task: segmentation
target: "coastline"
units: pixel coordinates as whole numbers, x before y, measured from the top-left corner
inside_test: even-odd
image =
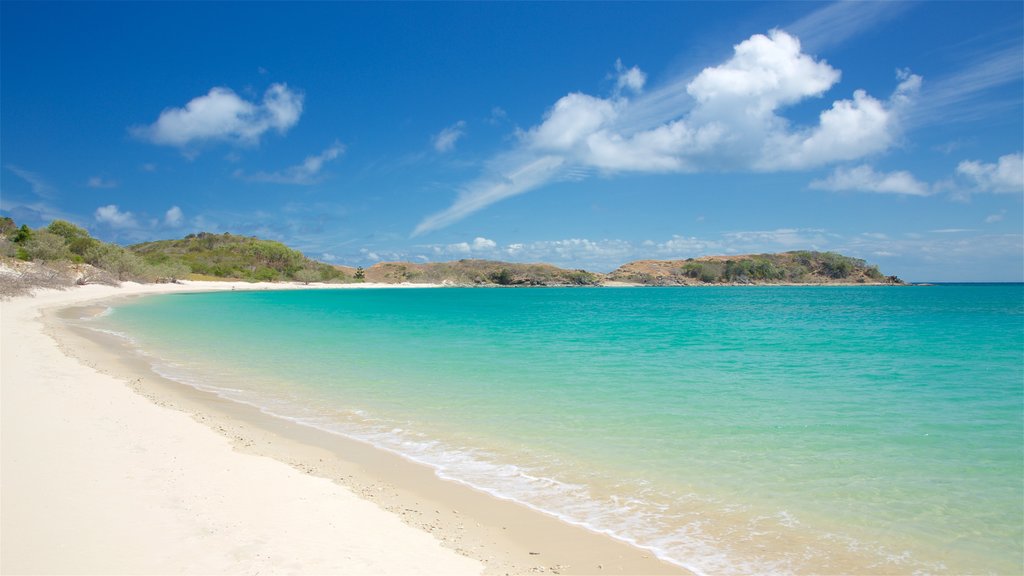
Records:
[[[257,409],[160,377],[115,338],[64,324],[61,318],[103,300],[158,293],[233,290],[334,288],[338,286],[193,282],[183,285],[128,285],[124,288],[86,286],[3,302],[3,571],[247,572],[260,570],[336,573],[522,573],[548,571],[569,574],[620,573],[667,574],[686,572],[642,549],[438,477],[432,469],[367,444],[268,415]],[[112,515],[95,508],[118,503],[127,526],[161,522],[160,531],[128,529],[122,537],[144,541],[127,545],[96,525]],[[264,510],[283,493],[301,500],[311,513]],[[246,527],[241,534],[226,530],[185,534],[199,519],[220,526]],[[123,565],[109,564],[117,555],[102,553],[106,547],[140,551]],[[71,442],[59,432],[69,422],[82,434],[99,427],[106,435],[88,434]],[[51,507],[55,498],[78,503],[40,520],[39,510]],[[100,479],[121,475],[135,503]],[[245,487],[249,506],[225,505],[232,492]],[[222,477],[219,468],[242,469],[259,466],[259,473]],[[59,372],[44,384],[49,369],[33,375],[33,364],[42,362]],[[194,460],[192,452],[218,452],[215,459]],[[150,443],[168,451],[155,463]],[[429,286],[358,284],[343,288]],[[182,467],[166,479],[166,460]],[[75,454],[85,441],[92,459]],[[298,552],[316,546],[316,561]],[[93,479],[91,489],[83,492],[83,477]],[[125,430],[110,430],[110,422],[124,423]],[[219,488],[209,487],[207,475],[217,479]],[[91,413],[80,419],[83,400]],[[371,519],[353,518],[355,508]],[[178,539],[166,537],[169,523]],[[246,546],[254,553],[239,561]],[[59,540],[62,554],[50,553]],[[337,545],[357,538],[363,544]],[[190,497],[199,501],[182,509]],[[254,513],[263,523],[252,526]],[[144,486],[131,482],[144,476]],[[37,431],[54,428],[46,437]],[[48,454],[44,462],[32,455]],[[21,386],[27,379],[38,386]]]

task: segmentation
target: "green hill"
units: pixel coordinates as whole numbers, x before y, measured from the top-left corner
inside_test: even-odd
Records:
[[[863,260],[842,255],[835,252],[793,251],[783,253],[727,256],[710,256],[680,260],[645,260],[628,263],[607,275],[606,280],[619,282],[662,286],[716,284],[903,284],[899,277],[882,275],[877,266],[869,265]]]
[[[145,282],[213,278],[260,281],[417,283],[467,286],[484,285],[517,286],[593,286],[614,283],[660,286],[724,284],[903,284],[896,276],[886,276],[863,260],[831,252],[798,251],[773,254],[710,256],[680,260],[642,260],[628,263],[609,274],[565,269],[547,264],[528,264],[472,259],[436,263],[382,262],[365,269],[331,265],[313,260],[279,242],[229,234],[198,233],[174,240],[162,240],[123,247],[93,239],[84,228],[56,219],[48,227],[32,230],[5,217],[0,218],[0,256],[41,264],[57,263],[74,267],[62,275],[79,283],[133,280]]]
[[[171,262],[183,263],[194,274],[216,277],[258,281],[294,280],[306,282],[315,281],[337,281],[352,280],[352,275],[346,275],[343,269],[306,258],[302,253],[279,242],[229,234],[202,233],[190,234],[181,240],[166,240],[150,242],[129,246],[130,250],[139,255],[150,265],[160,265]]]
[[[465,259],[451,262],[427,263],[393,262],[379,263],[365,270],[365,280],[372,282],[395,283],[407,282],[458,285],[548,286],[575,286],[600,285],[601,275],[581,270],[569,270],[546,264],[526,264],[474,259]]]

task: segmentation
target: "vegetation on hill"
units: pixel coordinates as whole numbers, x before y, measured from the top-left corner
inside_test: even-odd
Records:
[[[229,234],[191,233],[181,240],[163,240],[134,245],[129,248],[151,265],[158,266],[171,263],[187,266],[191,273],[207,276],[255,281],[293,280],[307,282],[343,281],[352,279],[352,275],[346,275],[344,269],[308,259],[301,252],[294,250],[279,242]]]
[[[129,249],[92,238],[86,230],[67,221],[55,220],[45,227],[33,230],[25,225],[18,227],[10,217],[1,217],[0,222],[0,255],[22,261],[49,264],[51,271],[58,272],[79,284],[96,283],[115,283],[126,280],[146,282],[173,282],[185,277],[189,272],[188,268],[172,262],[156,264],[149,263]]]
[[[682,260],[649,260],[632,262],[622,266],[607,276],[607,280],[660,286],[706,284],[754,284],[777,283],[818,284],[902,284],[896,276],[884,276],[876,266],[869,265],[863,260],[831,252],[800,251],[782,253],[732,256],[712,256]]]
[[[644,260],[627,263],[608,275],[541,264],[525,264],[473,259],[434,263],[388,262],[376,264],[366,269],[334,266],[312,260],[279,242],[229,234],[197,233],[181,239],[148,242],[125,248],[92,238],[85,229],[60,219],[35,230],[0,216],[0,253],[4,265],[0,279],[0,295],[19,291],[10,287],[16,285],[56,287],[100,282],[115,284],[120,281],[173,282],[185,278],[260,281],[417,283],[468,286],[487,285],[510,286],[594,286],[612,282],[660,286],[786,283],[809,284],[903,284],[896,276],[886,276],[865,261],[831,252],[794,251],[785,253],[732,256],[710,256],[680,260]]]
[[[569,270],[546,264],[524,264],[472,259],[465,259],[451,262],[429,263],[389,262],[376,264],[364,271],[366,281],[372,282],[395,283],[427,283],[453,285],[547,286],[591,286],[600,284],[602,276],[582,270]]]

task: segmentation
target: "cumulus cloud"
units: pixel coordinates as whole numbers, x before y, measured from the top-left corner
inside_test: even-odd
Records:
[[[223,140],[246,144],[255,144],[266,131],[273,129],[283,134],[298,122],[303,108],[303,94],[279,83],[271,85],[264,94],[262,102],[256,103],[245,100],[228,88],[214,87],[207,94],[194,98],[182,108],[169,108],[164,110],[152,125],[132,127],[129,131],[135,136],[156,144],[182,147],[194,142],[213,140]]]
[[[687,91],[703,105],[737,111],[747,115],[762,116],[771,112],[783,105],[794,104],[809,96],[820,96],[840,79],[840,73],[824,62],[802,53],[799,40],[779,30],[774,30],[767,35],[757,34],[735,46],[732,58],[721,65],[705,68],[687,87]]]
[[[616,93],[620,93],[624,90],[628,90],[637,93],[641,92],[646,82],[647,75],[636,66],[626,69],[620,60],[616,60],[615,66],[617,75],[616,82]]]
[[[452,206],[423,219],[415,229],[413,236],[444,227],[499,200],[557,181],[579,179],[595,171],[607,175],[630,172],[761,171],[800,170],[861,158],[887,150],[899,139],[902,112],[914,103],[922,78],[901,70],[895,92],[883,100],[856,89],[851,98],[834,101],[819,114],[816,125],[794,126],[780,114],[787,107],[822,96],[839,81],[841,73],[826,62],[803,53],[798,38],[777,29],[765,35],[757,34],[735,46],[732,57],[719,65],[706,67],[693,78],[672,80],[654,91],[643,91],[647,77],[637,68],[626,69],[617,61],[617,82],[609,98],[573,92],[557,100],[536,126],[519,131],[517,147],[490,160],[483,175],[461,188]]]
[[[117,205],[111,204],[109,205],[100,207],[95,210],[94,215],[97,222],[108,225],[114,228],[134,228],[138,226],[135,216],[130,212],[120,210]]]
[[[94,176],[89,178],[86,184],[89,188],[105,189],[116,188],[118,185],[118,181],[105,179],[100,176]]]
[[[171,227],[178,227],[183,223],[184,219],[183,211],[177,206],[173,206],[165,212],[164,224]]]
[[[250,175],[241,170],[235,171],[234,176],[251,181],[287,184],[306,185],[316,184],[322,180],[320,174],[325,164],[341,156],[345,150],[344,145],[337,141],[319,154],[306,157],[302,163],[288,168],[282,171],[270,172],[260,172]]]
[[[470,242],[461,242],[442,245],[430,245],[425,247],[432,251],[434,255],[441,256],[451,256],[464,257],[470,255],[493,255],[496,251],[498,246],[496,242],[490,239],[483,237],[476,237]]]
[[[869,192],[921,196],[925,196],[931,193],[929,185],[916,179],[912,174],[906,171],[898,171],[886,173],[876,172],[870,165],[862,165],[851,168],[836,168],[831,175],[824,179],[812,181],[808,187],[815,189],[837,191]]]
[[[956,173],[970,184],[971,191],[980,192],[1003,193],[1019,193],[1024,191],[1024,157],[1020,152],[1001,156],[996,163],[986,163],[974,160],[964,161],[957,166]]]
[[[453,150],[458,140],[465,135],[465,130],[466,122],[460,120],[454,124],[445,128],[433,137],[433,146],[437,152],[444,153]]]

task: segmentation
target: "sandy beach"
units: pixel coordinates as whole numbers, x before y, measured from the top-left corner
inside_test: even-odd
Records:
[[[88,286],[45,292],[1,302],[0,449],[0,570],[4,573],[240,574],[277,573],[362,574],[599,573],[681,573],[648,552],[437,477],[430,469],[362,443],[267,416],[251,406],[238,404],[157,376],[140,359],[130,357],[118,342],[65,325],[61,314],[81,314],[84,307],[101,300],[175,291],[305,288],[299,285],[193,282],[185,284]]]

